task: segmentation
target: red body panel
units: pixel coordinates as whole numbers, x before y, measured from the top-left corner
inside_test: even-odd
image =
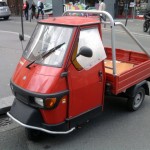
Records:
[[[64,78],[60,78],[60,75],[63,70],[62,68],[57,68],[45,66],[42,66],[37,64],[33,64],[31,67],[31,69],[27,69],[26,66],[29,62],[22,58],[19,63],[15,72],[12,79],[14,83],[22,88],[32,92],[47,94],[58,92],[67,89],[66,82]]]
[[[51,94],[63,91],[67,89],[66,80],[65,78],[61,78],[60,76],[63,70],[62,68],[57,68],[45,66],[42,66],[37,64],[33,64],[31,67],[31,69],[27,69],[26,66],[29,62],[27,61],[23,58],[22,57],[19,63],[13,76],[12,81],[18,86],[22,88],[31,92],[45,94]],[[67,102],[64,104],[63,105],[61,101],[60,102],[57,108],[53,110],[41,110],[41,113],[46,124],[57,124],[63,122],[66,118],[67,112],[66,114],[67,108]]]
[[[117,95],[118,94],[124,91],[130,87],[150,77],[150,60],[146,54],[132,51],[123,50],[117,49],[116,52],[116,59],[119,61],[121,61],[134,64],[134,67],[131,69],[118,75],[114,76],[111,74],[106,73],[106,78],[107,82],[111,84],[112,88],[112,93]],[[112,59],[112,57],[111,48],[106,48],[107,58],[108,59]]]
[[[67,114],[67,103],[69,102],[66,102],[66,104],[63,104],[61,100],[59,104],[55,109],[51,110],[43,110],[41,109],[40,111],[46,124],[53,124],[51,125],[55,124],[58,124],[64,122],[66,118]]]
[[[52,24],[63,25],[67,26],[65,25],[74,26],[80,26],[87,25],[96,24],[100,22],[98,18],[99,17],[86,17],[70,16],[64,16],[60,17],[51,17],[47,19],[40,21],[41,23]]]
[[[105,79],[104,69],[103,62],[101,62],[94,67],[89,70],[83,70],[79,71],[75,69],[73,65],[69,67],[69,74],[70,92],[69,112],[69,118],[72,118],[76,116],[80,115],[93,109],[99,106],[103,106],[104,87]],[[103,73],[103,77],[100,79],[98,72],[100,71]]]

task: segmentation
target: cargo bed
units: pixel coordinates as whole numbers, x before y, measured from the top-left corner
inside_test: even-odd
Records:
[[[105,63],[106,81],[107,84],[108,82],[111,86],[111,93],[115,94],[116,95],[123,92],[130,87],[144,80],[149,80],[150,78],[150,59],[146,54],[138,52],[130,51],[126,50],[116,49],[116,75],[113,75],[112,54],[112,49],[110,48],[105,48],[106,52],[107,58],[104,63]]]

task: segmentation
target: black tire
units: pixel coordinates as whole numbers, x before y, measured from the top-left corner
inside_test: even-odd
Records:
[[[145,89],[143,87],[139,87],[141,88],[138,88],[135,94],[135,96],[128,99],[128,103],[126,104],[128,104],[128,108],[130,111],[134,111],[138,110],[141,106],[144,100],[145,96]]]
[[[149,27],[149,21],[146,20],[143,25],[143,31],[146,32],[148,31]]]
[[[9,18],[9,16],[5,17],[4,16],[4,20],[8,20]]]
[[[41,131],[32,129],[25,128],[25,132],[28,139],[28,140],[32,141],[36,141],[40,139],[41,135]]]

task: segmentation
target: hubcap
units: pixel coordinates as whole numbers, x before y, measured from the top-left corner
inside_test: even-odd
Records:
[[[139,107],[142,102],[143,98],[143,94],[141,92],[137,94],[135,98],[134,105],[135,108]]]

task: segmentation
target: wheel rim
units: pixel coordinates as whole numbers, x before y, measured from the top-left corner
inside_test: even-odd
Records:
[[[134,102],[134,104],[133,104],[135,108],[138,108],[141,104],[143,100],[144,96],[142,92],[139,92],[136,96]]]

